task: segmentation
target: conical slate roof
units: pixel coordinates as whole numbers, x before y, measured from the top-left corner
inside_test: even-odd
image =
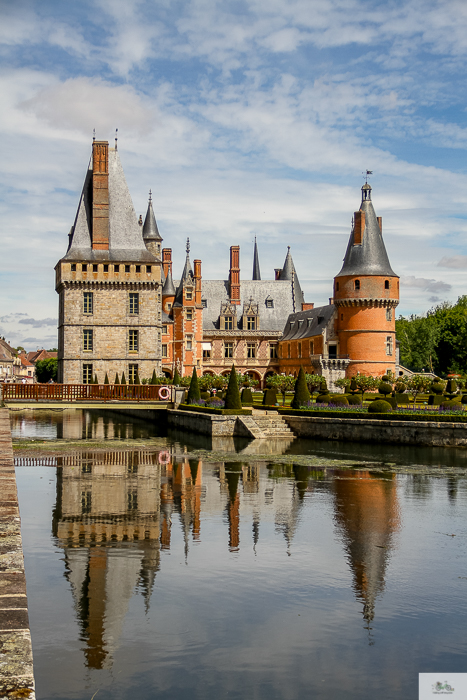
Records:
[[[293,310],[301,311],[302,305],[304,299],[298,278],[290,251],[290,247],[289,245],[283,268],[278,279],[283,280],[292,281],[293,285],[294,303],[295,309]]]
[[[170,268],[169,269],[163,286],[162,293],[162,297],[175,296],[176,293]]]
[[[253,269],[253,273],[252,280],[261,280],[261,279],[258,250],[257,245],[256,238],[255,236],[254,252]]]
[[[374,276],[397,277],[391,267],[384,243],[381,230],[371,200],[371,187],[367,184],[362,187],[362,201],[360,209],[365,215],[365,225],[361,244],[354,245],[354,227],[351,233],[342,268],[336,277],[342,276],[365,275]]]
[[[151,191],[149,195],[149,200],[147,212],[144,223],[143,228],[143,238],[146,242],[146,240],[154,240],[161,241],[163,240],[159,233],[153,209]]]
[[[189,239],[187,239],[186,252],[186,258],[184,267],[178,288],[177,289],[174,302],[174,306],[181,306],[183,303],[183,287],[186,282],[194,283],[193,273],[189,256],[190,246]]]

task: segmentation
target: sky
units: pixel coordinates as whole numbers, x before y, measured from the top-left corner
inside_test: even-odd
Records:
[[[0,336],[29,350],[57,345],[58,296],[54,288],[56,263],[65,253],[91,151],[92,137],[112,142],[118,128],[118,148],[137,214],[145,214],[150,188],[163,246],[173,248],[174,276],[179,276],[184,265],[186,237],[190,238],[192,259],[201,258],[203,278],[227,278],[230,245],[241,246],[241,276],[251,279],[254,236],[258,243],[262,278],[273,278],[275,267],[282,267],[289,244],[306,301],[325,305],[332,293],[332,278],[339,272],[349,236],[353,213],[360,207],[364,171],[373,171],[370,181],[376,214],[383,217],[383,233],[392,267],[401,278],[399,314],[423,314],[436,305],[467,293],[467,80],[467,3],[461,0],[113,0],[0,0],[0,214],[1,236],[0,281]]]

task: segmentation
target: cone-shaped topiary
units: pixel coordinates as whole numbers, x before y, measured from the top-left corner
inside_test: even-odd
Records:
[[[178,368],[176,367],[173,378],[173,385],[175,386],[179,386],[180,384],[180,376],[178,370]]]
[[[225,397],[225,408],[238,410],[242,408],[237,378],[236,370],[234,365],[232,365],[227,389]]]
[[[200,400],[201,396],[200,397],[200,392],[196,370],[194,366],[188,393],[187,400],[187,404],[192,404]]]
[[[110,384],[107,372],[105,373],[104,384],[108,385],[109,384]]]
[[[319,393],[323,395],[328,393],[328,388],[327,383],[325,379],[323,379],[320,385]]]
[[[128,383],[130,385],[134,385],[134,381],[132,376],[130,374],[130,377]]]
[[[135,379],[134,384],[140,385],[141,383],[139,376],[139,375],[137,372],[136,375]]]
[[[251,390],[249,387],[245,387],[242,391],[241,396],[241,400],[242,404],[249,403],[253,403],[253,398]]]
[[[291,404],[291,408],[298,409],[302,406],[307,404],[310,400],[310,394],[307,387],[305,374],[302,366],[301,365],[297,379],[295,383],[294,391],[294,395]]]
[[[96,384],[98,384],[97,374],[95,374],[93,383]]]
[[[157,377],[155,369],[154,368],[150,383],[153,385],[156,385],[157,383]]]
[[[393,411],[391,404],[387,401],[380,399],[382,400],[375,400],[369,405],[368,410],[369,413],[388,413]]]
[[[125,385],[127,384],[125,376],[125,374],[126,373],[122,372],[121,385]]]
[[[114,385],[119,385],[120,383],[118,373],[116,373],[114,383]]]
[[[353,395],[354,394],[359,392],[359,390],[355,377],[352,377],[350,385],[350,391]]]

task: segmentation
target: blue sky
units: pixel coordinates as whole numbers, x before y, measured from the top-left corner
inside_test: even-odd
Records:
[[[253,239],[257,236],[263,278],[273,278],[273,269],[282,265],[289,244],[307,301],[326,304],[345,251],[353,212],[359,208],[362,171],[372,170],[373,204],[383,219],[383,234],[394,271],[401,276],[401,314],[423,313],[436,304],[467,293],[466,55],[467,51],[467,3],[459,0],[410,0],[387,2],[360,0],[253,0],[242,2],[138,0],[0,1],[0,145],[1,286],[0,335],[29,349],[56,344],[57,295],[54,290],[54,266],[65,251],[90,153],[93,128],[98,139],[112,139],[119,128],[119,150],[137,213],[145,213],[150,187],[164,246],[173,248],[175,276],[181,274],[186,237],[190,236],[192,257],[203,260],[203,277],[226,277],[230,244],[241,244],[242,277],[251,277]]]

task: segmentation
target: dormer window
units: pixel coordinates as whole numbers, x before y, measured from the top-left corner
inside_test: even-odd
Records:
[[[390,286],[389,280],[385,280],[385,289],[388,290],[389,290]]]
[[[207,304],[207,299],[203,299],[201,300],[202,308],[207,308],[208,302]]]
[[[256,330],[256,317],[254,316],[247,316],[247,330]]]
[[[360,280],[355,280],[355,290],[360,290]]]
[[[243,309],[243,317],[242,326],[243,330],[253,331],[259,329],[259,311],[258,304],[254,303],[252,298],[250,298],[249,302],[244,304]]]
[[[224,320],[224,329],[227,330],[233,330],[233,317],[231,316],[225,316],[223,320]]]
[[[324,317],[322,316],[318,316],[317,320],[318,324],[319,324],[323,323],[324,319]]]
[[[265,301],[266,308],[274,308],[274,302],[272,298],[271,297],[267,297]]]

